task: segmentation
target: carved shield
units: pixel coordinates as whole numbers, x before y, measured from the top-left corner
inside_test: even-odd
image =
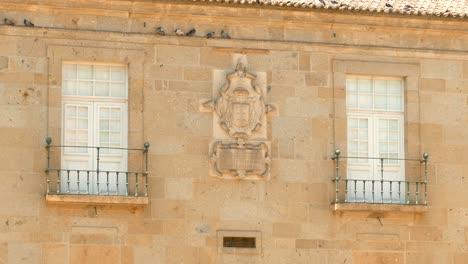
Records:
[[[257,129],[262,125],[262,119],[265,112],[265,106],[261,89],[254,86],[255,75],[243,72],[240,75],[238,70],[236,72],[227,76],[229,82],[220,91],[221,97],[216,101],[215,108],[218,115],[219,115],[221,127],[228,132],[231,137],[238,138],[247,138]]]

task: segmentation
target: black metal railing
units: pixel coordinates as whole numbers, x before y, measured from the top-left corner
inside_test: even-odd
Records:
[[[49,136],[46,140],[47,160],[47,194],[65,194],[88,195],[105,195],[110,196],[114,195],[123,196],[148,196],[148,152],[150,144],[146,141],[143,148],[129,148],[86,146],[56,145],[52,145],[52,140]],[[62,164],[62,157],[66,149],[73,150],[73,154],[79,155],[84,153],[93,159],[90,167],[88,159],[88,164],[75,166]],[[122,165],[126,168],[131,164],[135,167],[143,167],[143,170],[128,170],[105,169],[105,164],[113,162],[118,165]],[[118,164],[123,161],[117,159],[113,161],[106,161],[102,158],[109,157],[117,157],[120,156],[132,161],[125,164]],[[94,151],[94,155],[89,155],[89,150]],[[53,162],[55,166],[51,166]]]
[[[420,205],[427,205],[428,162],[429,154],[424,152],[423,159],[408,159],[390,158],[368,157],[346,157],[340,156],[340,150],[336,150],[333,159],[335,162],[335,176],[334,180],[335,186],[335,203],[372,203]],[[368,162],[372,160],[378,161],[376,175],[373,174],[374,169],[370,172],[363,171],[357,175],[348,175],[342,177],[340,170],[348,171],[349,167],[345,169],[345,166],[352,166],[353,164],[339,162],[343,159],[352,160],[353,162],[365,160]],[[397,172],[397,174],[402,173],[406,175],[405,180],[392,180],[392,173],[389,169],[385,170],[385,168],[401,165],[403,161],[407,172],[411,171],[414,175],[409,175],[404,172]],[[370,173],[372,175],[365,175]]]

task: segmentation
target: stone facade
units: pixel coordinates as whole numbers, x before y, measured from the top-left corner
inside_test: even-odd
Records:
[[[339,11],[247,7],[173,1],[51,1],[6,0],[0,3],[0,18],[13,20],[17,26],[0,25],[0,263],[16,264],[61,263],[139,264],[156,263],[421,263],[454,264],[468,263],[468,23],[465,19],[438,18],[406,15],[358,13]],[[58,143],[61,137],[61,70],[63,61],[78,61],[128,64],[129,86],[128,113],[128,147],[142,147],[145,141],[149,141],[149,203],[99,203],[47,202],[45,197],[47,156],[45,140],[49,135]],[[334,211],[331,207],[335,197],[333,152],[336,148],[346,151],[346,129],[345,78],[348,74],[402,77],[405,83],[405,141],[406,157],[419,159],[424,151],[429,152],[428,205],[424,210],[406,210],[400,206]],[[268,179],[224,179],[210,175],[210,148],[217,134],[213,112],[201,111],[201,102],[214,97],[213,92],[223,80],[218,79],[236,68],[239,58],[246,62],[248,71],[264,79],[265,102],[274,104],[276,111],[265,116],[264,141],[268,143],[271,171]],[[223,250],[219,233],[235,236],[247,233],[257,238],[258,250]],[[193,36],[178,36],[173,32],[177,28],[185,32],[196,29]],[[33,21],[34,27],[23,27],[23,19]],[[164,36],[154,33],[158,26],[167,32]],[[51,156],[52,163],[60,162],[60,157]],[[206,38],[208,32],[215,32],[214,37]]]

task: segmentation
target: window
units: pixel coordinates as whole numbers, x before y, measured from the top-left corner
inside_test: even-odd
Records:
[[[403,82],[401,78],[366,77],[360,76],[347,76],[346,84],[347,142],[348,155],[347,174],[349,179],[359,181],[348,181],[348,201],[356,201],[394,203],[405,202],[405,185],[400,182],[405,180],[404,171],[404,162],[399,159],[404,159],[404,113]]]
[[[101,170],[119,172],[117,171],[127,172],[127,144],[128,92],[127,67],[122,65],[78,63],[64,63],[62,70],[62,143],[61,163],[63,169],[61,173],[60,187],[63,193],[97,194],[101,193],[122,195],[127,192],[126,181],[126,175],[115,173],[96,173]],[[86,172],[80,174],[80,170]]]

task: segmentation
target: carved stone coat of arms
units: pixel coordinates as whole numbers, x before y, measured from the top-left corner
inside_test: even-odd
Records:
[[[216,116],[215,126],[219,126],[227,136],[222,139],[216,139],[211,145],[211,152],[212,174],[225,178],[233,178],[264,179],[269,177],[270,167],[270,148],[268,142],[266,142],[266,131],[264,136],[255,135],[255,140],[251,137],[260,130],[265,131],[266,121],[265,114],[272,110],[272,106],[265,103],[264,98],[265,89],[255,84],[257,76],[248,72],[242,64],[238,64],[234,72],[226,75],[227,82],[219,89],[219,96],[215,99],[204,102],[204,106],[212,110]]]

